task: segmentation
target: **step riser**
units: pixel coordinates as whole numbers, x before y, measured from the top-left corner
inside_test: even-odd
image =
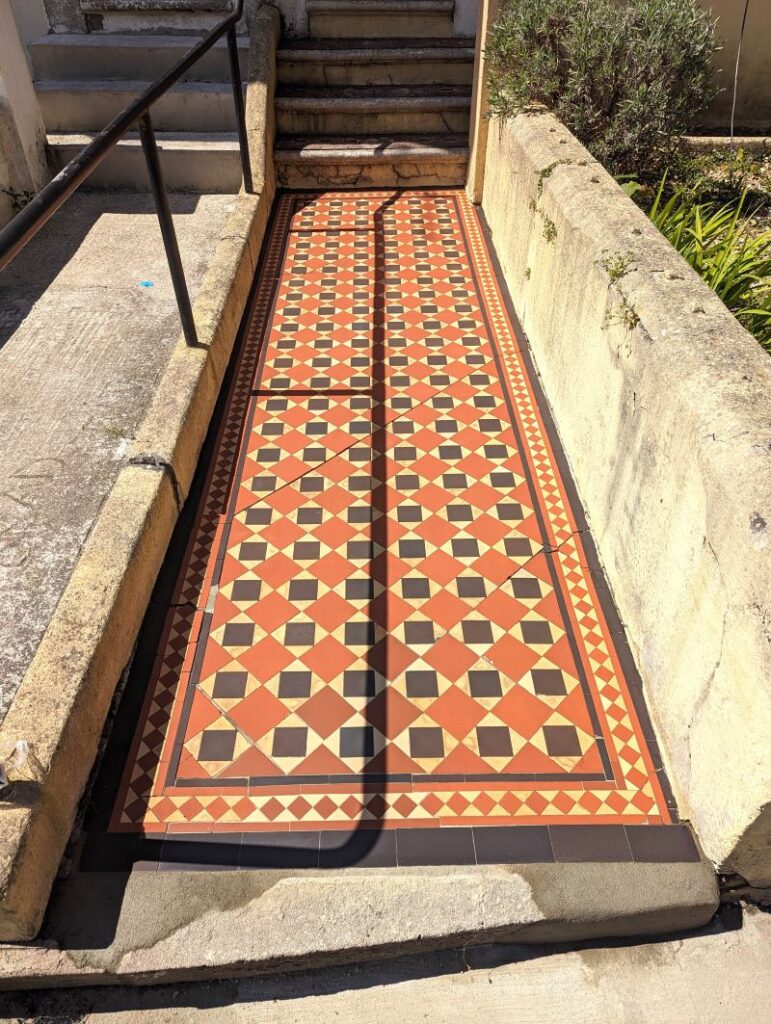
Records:
[[[369,163],[348,161],[339,163],[307,161],[285,161],[277,153],[276,164],[279,183],[284,187],[295,188],[320,188],[412,187],[419,186],[450,187],[462,186],[465,182],[467,162],[465,156],[452,160],[435,161],[428,158],[412,161],[374,161]]]
[[[63,37],[49,36],[46,40],[31,44],[29,48],[34,75],[37,80],[60,81],[89,80],[139,80],[152,81],[164,74],[195,45],[195,37],[173,44],[154,40],[152,36],[144,35],[141,46],[108,42],[102,37],[102,45],[81,42],[77,37]],[[225,82],[230,81],[229,65],[224,47],[216,46],[195,65],[185,77],[185,81],[204,81]],[[242,74],[246,72],[248,52],[246,43],[242,42],[238,48]]]
[[[324,111],[318,112],[278,108],[277,121],[279,131],[289,134],[314,135],[357,135],[422,133],[434,134],[446,131],[467,133],[469,125],[469,109],[429,110],[348,113]]]
[[[161,143],[160,150],[165,183],[168,189],[218,194],[235,194],[239,192],[242,180],[240,158],[237,150],[226,152],[208,150],[203,147],[199,150],[165,151]],[[120,188],[135,191],[149,191],[147,168],[140,145],[124,148],[118,146],[88,178],[88,188]],[[82,149],[80,145],[61,144],[49,147],[49,164],[53,173],[60,171]]]
[[[278,83],[314,86],[353,86],[426,84],[433,85],[456,84],[470,84],[473,79],[473,62],[450,60],[419,60],[400,63],[394,62],[328,63],[288,60],[283,58],[278,65]]]
[[[385,38],[440,38],[453,36],[453,19],[451,14],[411,14],[405,13],[377,14],[367,10],[360,13],[311,12],[309,16],[309,34],[311,38],[322,39],[358,38],[362,39]]]
[[[85,90],[81,91],[55,90],[37,91],[48,132],[77,132],[101,130],[137,96],[140,84],[133,90]],[[219,90],[186,92],[182,91],[167,93],[153,105],[151,113],[154,127],[160,131],[218,132],[236,130],[236,125],[232,89],[224,84]]]

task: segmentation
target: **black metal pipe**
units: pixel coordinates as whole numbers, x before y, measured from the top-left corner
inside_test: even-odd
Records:
[[[67,199],[105,158],[132,126],[173,85],[232,27],[235,37],[235,26],[242,16],[244,0],[237,0],[234,11],[214,28],[169,71],[155,82],[139,97],[114,118],[112,122],[59,173],[33,199],[0,233],[0,271],[4,268],[38,232]]]
[[[254,192],[245,115],[245,109],[235,24],[231,24],[227,31],[227,44],[229,56],[240,151],[245,192],[250,193]]]
[[[148,169],[151,189],[153,195],[170,271],[183,331],[187,344],[192,346],[197,345],[198,341],[193,312],[164,181],[156,142],[150,114],[146,111],[139,120],[139,131]]]

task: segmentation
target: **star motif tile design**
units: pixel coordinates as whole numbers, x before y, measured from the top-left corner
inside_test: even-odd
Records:
[[[196,523],[181,572],[111,825],[114,830],[160,832],[179,825],[250,830],[339,828],[346,825],[669,822],[670,818],[532,386],[473,208],[457,190],[281,195],[262,263],[261,276]]]

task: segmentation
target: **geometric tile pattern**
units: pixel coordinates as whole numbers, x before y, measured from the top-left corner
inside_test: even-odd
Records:
[[[473,207],[461,192],[448,190],[281,195],[208,478],[111,824],[115,831],[263,830],[546,823],[668,823],[671,819],[597,592],[565,486]]]

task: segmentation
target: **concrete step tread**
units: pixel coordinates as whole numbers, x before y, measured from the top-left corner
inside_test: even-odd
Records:
[[[329,86],[297,85],[280,83],[277,87],[276,95],[277,99],[380,99],[423,98],[442,98],[471,97],[471,84],[411,84],[399,85],[385,84],[381,85]]]
[[[307,0],[307,8],[309,12],[343,12],[356,14],[379,13],[392,13],[421,15],[427,13],[452,13],[454,6],[454,0]]]
[[[343,59],[353,53],[363,52],[369,57],[380,56],[380,52],[388,54],[404,50],[415,51],[469,51],[472,59],[474,55],[474,39],[463,37],[428,37],[358,38],[354,39],[317,37],[303,39],[285,40],[278,49],[278,57],[289,55],[293,58],[315,60],[315,54],[342,51],[339,57]]]
[[[276,97],[277,110],[351,113],[368,112],[374,113],[463,109],[470,109],[471,99],[470,86],[367,86],[361,88],[355,87],[327,88],[281,87]]]
[[[209,12],[226,13],[232,10],[232,0],[143,0],[141,7],[136,0],[80,0],[80,4],[83,10],[90,13],[115,12],[132,12],[140,9],[143,13],[152,12],[190,12],[205,13]]]
[[[61,92],[74,92],[95,93],[100,92],[140,94],[152,83],[146,80],[120,79],[66,79],[64,80],[42,80],[35,83],[36,91],[40,93]],[[182,81],[175,84],[170,91],[194,94],[205,94],[232,95],[232,86],[230,82],[207,81]]]
[[[237,133],[204,133],[156,131],[155,135],[159,148],[186,150],[209,150],[230,151],[239,149]],[[60,132],[47,134],[47,144],[52,147],[86,146],[98,136],[99,132],[72,133]],[[129,133],[118,143],[118,147],[141,147],[141,141],[138,133]]]
[[[434,159],[457,159],[466,157],[468,150],[468,139],[465,134],[447,133],[440,135],[419,135],[403,136],[399,135],[362,137],[352,136],[278,136],[273,155],[279,161],[338,161],[342,159],[353,161],[381,161],[408,160],[427,157]]]
[[[90,47],[96,49],[103,49],[113,47],[121,47],[144,50],[150,45],[157,47],[182,47],[187,51],[203,38],[205,33],[177,34],[114,33],[100,32],[98,33],[50,33],[33,40],[29,45],[31,49],[49,48]],[[248,48],[248,39],[239,37],[239,43],[242,48]],[[223,39],[213,45],[224,50],[226,45]]]

